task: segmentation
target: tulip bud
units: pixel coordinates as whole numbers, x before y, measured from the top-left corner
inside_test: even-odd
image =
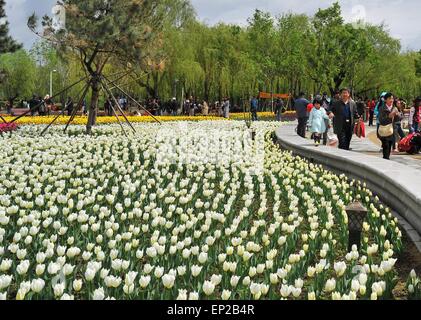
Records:
[[[82,288],[83,283],[81,279],[75,279],[73,282],[73,289],[77,292],[79,292]]]

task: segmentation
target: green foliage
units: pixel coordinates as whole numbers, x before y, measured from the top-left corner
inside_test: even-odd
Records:
[[[36,78],[36,65],[27,52],[23,50],[20,50],[13,53],[8,53],[0,55],[0,69],[4,71],[6,75],[0,87],[0,96],[7,97],[11,97],[17,95],[21,98],[29,98],[34,93]]]
[[[384,25],[360,25],[356,27],[343,21],[339,4],[320,10],[312,17],[306,15],[289,13],[274,17],[266,12],[256,10],[245,27],[220,23],[212,26],[199,22],[189,0],[134,1],[112,0],[110,8],[104,8],[96,19],[92,16],[101,1],[64,0],[71,12],[67,16],[67,32],[50,30],[51,20],[44,18],[44,27],[54,33],[45,33],[48,40],[57,40],[54,45],[43,43],[37,45],[30,53],[37,65],[36,92],[42,95],[48,92],[49,72],[54,69],[60,71],[54,75],[54,91],[60,90],[79,79],[84,73],[81,63],[88,69],[89,62],[93,70],[111,74],[132,67],[137,72],[120,80],[122,86],[135,96],[140,98],[155,97],[166,100],[175,96],[179,99],[192,96],[211,102],[230,96],[234,105],[238,105],[240,110],[250,97],[260,91],[296,94],[301,91],[311,93],[334,90],[344,86],[350,87],[355,95],[371,97],[378,95],[379,91],[388,90],[407,99],[420,95],[421,85],[421,52],[401,52],[400,41],[392,38]],[[154,16],[143,17],[141,12],[128,13],[127,8],[136,3],[146,7],[142,14],[155,7]],[[75,96],[81,88],[77,87],[66,93]],[[28,23],[34,28],[37,20],[33,18]],[[60,45],[64,40],[67,50]]]
[[[421,49],[417,54],[417,56],[415,58],[415,64],[416,72],[416,76],[419,77],[421,76]]]

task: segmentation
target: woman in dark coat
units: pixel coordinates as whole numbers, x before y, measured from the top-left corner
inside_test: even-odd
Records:
[[[394,98],[392,93],[387,93],[384,97],[384,101],[379,107],[379,120],[380,126],[387,126],[396,121],[396,117],[399,112],[394,105]],[[383,158],[389,160],[390,156],[393,146],[396,127],[397,126],[393,125],[394,132],[391,136],[387,137],[382,137],[378,134],[379,137],[382,142]]]

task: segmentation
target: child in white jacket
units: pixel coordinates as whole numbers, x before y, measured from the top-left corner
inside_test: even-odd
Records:
[[[317,96],[313,103],[313,108],[310,113],[308,124],[310,128],[310,133],[311,131],[315,144],[315,146],[319,146],[321,139],[322,135],[326,132],[326,127],[325,120],[330,120],[325,110],[322,106],[323,102],[321,97]]]

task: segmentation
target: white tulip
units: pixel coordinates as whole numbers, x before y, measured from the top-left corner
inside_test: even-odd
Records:
[[[202,267],[195,265],[194,264],[191,268],[191,272],[193,277],[197,277],[200,273],[202,269]]]
[[[332,292],[336,287],[336,282],[334,278],[330,278],[332,279],[328,279],[325,285],[325,291],[328,292]]]
[[[162,281],[165,288],[170,289],[174,286],[175,278],[175,277],[176,276],[167,274],[162,277]]]
[[[101,288],[96,289],[93,294],[93,300],[103,300],[105,299],[105,295],[104,290],[101,286]]]
[[[178,291],[178,295],[176,299],[177,300],[188,300],[187,290],[183,289],[179,289]]]
[[[230,280],[230,282],[231,286],[235,288],[237,285],[240,279],[240,277],[238,276],[233,275]]]
[[[139,283],[140,287],[144,289],[145,288],[148,286],[151,280],[151,278],[148,274],[148,276],[141,276],[139,280]]]
[[[79,292],[82,288],[83,283],[81,279],[75,279],[73,282],[73,289],[77,292]]]
[[[54,295],[57,297],[61,297],[63,294],[65,287],[64,283],[59,283],[53,286]]]
[[[206,295],[209,296],[213,293],[215,289],[215,285],[211,282],[209,281],[205,281],[202,287],[203,290]]]
[[[199,300],[199,294],[196,292],[190,292],[189,296],[189,300]]]

